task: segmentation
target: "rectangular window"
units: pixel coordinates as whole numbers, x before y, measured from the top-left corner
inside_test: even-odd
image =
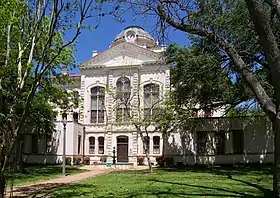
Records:
[[[105,111],[104,105],[105,97],[104,93],[100,91],[101,92],[96,92],[99,90],[97,89],[92,91],[91,102],[91,123],[104,123]]]
[[[98,123],[104,123],[104,110],[99,110],[98,113]]]
[[[116,121],[118,122],[122,122],[122,108],[118,108],[116,111]]]
[[[100,154],[104,154],[104,137],[98,137],[98,153]]]
[[[32,135],[28,134],[25,134],[24,137],[23,148],[24,146],[24,153],[26,153],[31,154],[32,152],[32,145],[33,147],[32,142]]]
[[[156,154],[160,154],[160,137],[158,136],[154,136],[153,139],[153,153]]]
[[[241,130],[235,130],[237,131],[232,131],[233,137],[233,152],[236,154],[243,154],[244,152],[244,132]]]
[[[78,135],[78,154],[81,154],[81,135]]]
[[[216,154],[221,155],[221,154],[225,154],[225,133],[223,132],[219,132],[215,133],[215,140],[216,150]]]
[[[193,117],[196,118],[198,117],[198,110],[194,110],[193,113]]]
[[[207,132],[204,132],[201,131],[197,132],[197,154],[202,154],[202,155],[206,153],[206,149],[207,137]]]
[[[117,108],[116,113],[116,122],[129,122],[130,118],[130,109],[123,106],[124,107],[121,107]]]
[[[144,111],[144,116],[150,116],[151,115],[151,111],[150,110],[152,109],[148,108],[145,108]]]
[[[130,118],[130,109],[129,108],[125,108],[124,110],[123,108],[123,122],[129,122]]]
[[[89,137],[89,152],[90,154],[94,154],[95,152],[95,137]]]
[[[97,110],[91,110],[91,123],[96,123],[97,121]]]
[[[148,155],[150,152],[150,137],[146,136],[144,137],[143,148],[143,154],[147,153],[144,151],[147,150]]]
[[[205,108],[204,111],[204,117],[211,117],[212,116],[212,112],[210,108]]]
[[[53,140],[51,139],[53,139],[51,134],[47,134],[45,137],[46,143],[46,151],[47,153],[51,153],[52,151]]]
[[[32,137],[32,152],[33,154],[37,154],[38,152],[38,137],[39,136],[35,135],[30,136]]]

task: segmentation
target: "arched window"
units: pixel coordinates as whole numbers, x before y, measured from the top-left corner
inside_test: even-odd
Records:
[[[144,86],[144,112],[145,116],[149,115],[153,115],[155,111],[156,106],[159,102],[159,85],[151,83]]]
[[[73,113],[73,118],[74,122],[78,122],[79,116],[80,115],[76,112]]]
[[[89,152],[90,154],[94,154],[95,152],[95,137],[89,137]]]
[[[104,154],[104,137],[98,137],[98,153],[100,154]]]
[[[98,87],[95,87],[91,88],[91,123],[104,123],[104,115],[105,109],[104,105],[105,97],[105,88],[97,86]]]
[[[154,136],[153,139],[153,153],[156,154],[160,154],[160,137],[158,136]]]
[[[118,122],[124,122],[128,120],[129,120],[130,110],[129,106],[131,91],[130,84],[130,80],[126,77],[123,76],[118,79],[116,85],[117,89],[116,96],[117,101],[116,120]]]
[[[147,152],[150,153],[150,137],[149,136],[145,136],[144,138],[143,145],[143,154],[145,154],[145,149],[147,149]]]

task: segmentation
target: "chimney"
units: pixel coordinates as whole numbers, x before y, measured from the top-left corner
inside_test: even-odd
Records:
[[[92,57],[95,57],[98,53],[98,51],[97,50],[93,50],[92,53]]]
[[[67,67],[63,67],[61,70],[61,74],[64,75],[68,75],[68,68]]]

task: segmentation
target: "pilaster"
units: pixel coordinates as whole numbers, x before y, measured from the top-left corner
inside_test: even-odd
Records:
[[[139,77],[139,72],[138,70],[133,73],[132,88],[132,96],[133,94],[132,107],[133,107],[132,110],[133,115],[132,116],[133,118],[137,118],[139,112],[138,111],[138,96],[140,92],[139,83],[140,78]]]
[[[106,136],[107,148],[107,156],[108,154],[107,160],[108,162],[112,162],[112,157],[113,155],[112,150],[113,152],[112,143],[112,132],[110,131],[108,131]]]
[[[107,113],[108,119],[108,123],[112,123],[113,121],[113,109],[114,99],[112,94],[114,94],[113,77],[113,75],[111,71],[110,70],[108,77],[108,91],[109,95],[108,93],[107,98],[105,105],[106,103],[108,107],[107,111],[109,112]]]
[[[166,70],[165,73],[165,94],[167,97],[168,92],[169,94],[170,88],[170,70]]]
[[[85,93],[85,75],[82,75],[81,78],[81,87],[80,96],[81,102],[79,104],[79,112],[80,110],[79,114],[80,116],[79,118],[81,123],[84,123],[84,107],[85,99],[84,95],[85,97],[84,91]]]

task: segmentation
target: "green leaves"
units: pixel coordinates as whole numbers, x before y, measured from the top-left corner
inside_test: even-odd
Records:
[[[172,64],[171,71],[171,83],[174,88],[173,95],[174,98],[179,105],[186,105],[190,103],[204,107],[219,107],[228,104],[237,104],[241,101],[245,94],[245,93],[240,94],[237,88],[237,82],[231,79],[226,69],[222,67],[220,62],[215,55],[205,51],[197,45],[194,45],[188,49],[188,48],[181,47],[174,45],[170,45],[167,49],[167,59],[168,63]]]

